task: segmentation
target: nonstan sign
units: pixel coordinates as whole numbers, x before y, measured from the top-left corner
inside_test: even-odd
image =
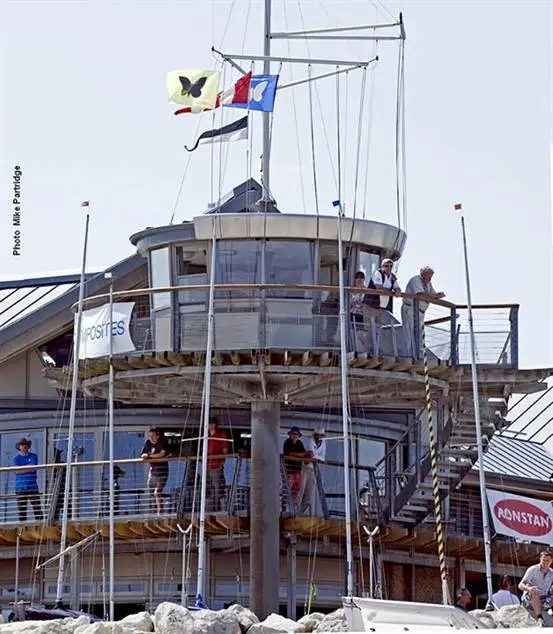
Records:
[[[553,507],[550,502],[513,495],[498,491],[487,489],[487,495],[495,529],[498,533],[519,539],[549,544],[553,543]]]

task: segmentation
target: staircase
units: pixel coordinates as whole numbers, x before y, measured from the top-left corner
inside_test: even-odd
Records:
[[[476,433],[472,395],[463,394],[457,398],[456,409],[439,432],[438,465],[438,479],[442,500],[446,498],[457,486],[473,466],[477,459]],[[396,522],[414,527],[422,522],[434,512],[434,504],[430,456],[427,452],[420,461],[420,468],[411,470],[416,472],[396,474],[395,481],[396,491],[383,513],[384,524],[388,525]],[[482,437],[485,452],[492,435],[504,425],[503,417],[496,416],[497,405],[491,403],[483,396],[480,400],[480,409]]]

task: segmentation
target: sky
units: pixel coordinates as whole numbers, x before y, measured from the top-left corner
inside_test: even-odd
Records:
[[[105,267],[133,253],[128,237],[144,227],[168,224],[174,210],[176,222],[201,214],[210,202],[250,176],[259,178],[260,117],[257,113],[253,141],[228,145],[223,154],[204,146],[188,156],[183,147],[214,122],[212,114],[173,116],[165,85],[166,71],[190,68],[221,68],[210,47],[227,52],[261,54],[263,7],[261,0],[192,0],[177,2],[48,2],[3,2],[0,10],[2,59],[0,178],[0,278],[79,268],[84,228],[83,200],[91,200],[89,267]],[[408,242],[397,273],[403,285],[425,263],[435,267],[435,286],[458,304],[466,301],[459,214],[453,213],[453,204],[462,200],[467,226],[473,298],[474,303],[520,303],[520,361],[526,367],[553,367],[553,305],[550,148],[552,112],[553,15],[550,2],[416,2],[376,2],[351,0],[274,0],[273,31],[383,22],[402,10],[406,27],[405,68],[407,223]],[[337,120],[341,127],[342,196],[348,214],[395,224],[394,120],[398,43],[346,42],[293,42],[273,41],[273,54],[359,60],[379,58],[366,74],[364,108],[360,104],[363,71],[313,83],[313,110],[309,107],[309,85],[279,91],[275,108],[271,165],[271,188],[281,212],[316,213],[312,180],[310,121],[314,124],[320,214],[334,214],[331,202],[336,198]],[[21,166],[21,254],[14,257],[12,220],[13,176],[15,165]],[[358,121],[364,122],[360,163],[367,176],[367,197],[354,191]],[[273,65],[283,82],[308,76],[306,65]],[[226,123],[243,113],[226,109],[214,121]],[[221,71],[226,86],[239,77],[227,67]],[[329,67],[314,67],[314,75]]]

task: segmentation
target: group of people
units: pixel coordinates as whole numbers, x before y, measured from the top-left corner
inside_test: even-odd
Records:
[[[386,316],[391,316],[393,311],[393,296],[367,293],[351,293],[349,307],[352,322],[356,328],[364,323],[365,315],[367,311],[376,321],[383,323]],[[430,303],[424,300],[445,298],[445,293],[436,291],[431,283],[435,271],[429,266],[425,266],[420,269],[419,274],[414,276],[408,281],[405,291],[406,295],[418,296],[419,328],[423,326],[425,313]],[[355,275],[355,287],[389,291],[398,296],[402,292],[393,269],[394,262],[387,258],[382,260],[379,268],[375,270],[367,284],[365,273],[358,270]],[[415,302],[413,297],[404,297],[401,309],[401,316],[408,348],[413,348],[412,334],[414,330],[415,318]]]
[[[325,432],[321,429],[315,430],[305,444],[301,440],[302,434],[298,426],[292,426],[288,433],[288,437],[283,444],[282,453],[284,457],[284,465],[293,503],[301,514],[309,513],[314,514],[315,510],[314,506],[316,501],[316,479],[314,462],[324,462],[326,457],[326,449]]]
[[[220,428],[218,417],[212,417],[208,423],[207,466],[207,509],[211,512],[218,512],[223,510],[226,496],[226,486],[224,474],[224,463],[229,450],[230,439],[225,431]],[[171,454],[164,434],[157,427],[151,427],[148,432],[148,437],[142,449],[140,457],[149,464],[147,487],[151,498],[155,503],[158,515],[164,514],[164,496],[163,492],[169,476],[169,464],[167,459]]]
[[[515,592],[514,580],[506,574],[500,578],[498,590],[490,597],[489,607],[497,609],[509,605],[517,605],[521,604],[538,620],[548,620],[547,615],[553,608],[553,549],[546,549],[541,552],[538,563],[529,567],[518,585],[518,589],[522,592],[521,600]],[[461,588],[457,593],[456,607],[466,611],[470,610],[472,595],[467,588]]]

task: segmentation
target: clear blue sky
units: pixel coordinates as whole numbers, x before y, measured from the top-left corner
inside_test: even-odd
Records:
[[[1,277],[79,267],[84,217],[78,203],[86,199],[93,201],[89,265],[105,266],[133,252],[127,237],[139,229],[169,222],[186,160],[183,144],[193,141],[196,129],[210,128],[212,115],[174,117],[166,95],[165,74],[169,69],[213,67],[211,44],[230,52],[262,53],[262,3],[258,0],[173,2],[5,2],[2,6],[2,86],[0,264]],[[551,244],[549,146],[551,138],[552,10],[549,2],[390,2],[302,0],[301,9],[306,28],[367,23],[403,11],[408,37],[406,45],[408,244],[399,271],[402,284],[425,263],[436,268],[436,284],[453,301],[465,302],[459,219],[452,211],[453,202],[463,200],[468,225],[474,302],[521,302],[521,361],[528,366],[552,365]],[[272,189],[283,212],[314,213],[310,155],[308,89],[279,93],[275,114]],[[380,62],[374,73],[374,109],[370,147],[368,217],[394,223],[393,135],[394,93],[397,46],[379,45]],[[336,162],[335,79],[318,83],[323,115],[315,109],[321,213],[332,213],[330,202],[337,196],[329,164]],[[177,221],[203,212],[210,199],[211,150],[203,146],[192,157],[177,210]],[[344,121],[348,121],[346,197],[351,215],[355,136],[361,75],[359,71],[342,83],[341,94]],[[14,163],[23,166],[23,244],[20,258],[11,256],[11,178]],[[326,45],[314,42],[309,49],[312,55],[366,60],[374,55],[372,43]],[[248,176],[244,142],[230,146],[221,188],[223,192]],[[274,30],[303,28],[297,1],[274,2]],[[258,176],[259,132],[254,138],[253,176]],[[322,132],[323,117],[331,137],[330,160]],[[306,56],[305,43],[293,43],[291,54]],[[286,42],[276,42],[274,53],[289,54]],[[305,67],[294,67],[294,79],[306,75]],[[282,82],[290,80],[291,68],[282,67]],[[237,115],[227,110],[225,122]]]

